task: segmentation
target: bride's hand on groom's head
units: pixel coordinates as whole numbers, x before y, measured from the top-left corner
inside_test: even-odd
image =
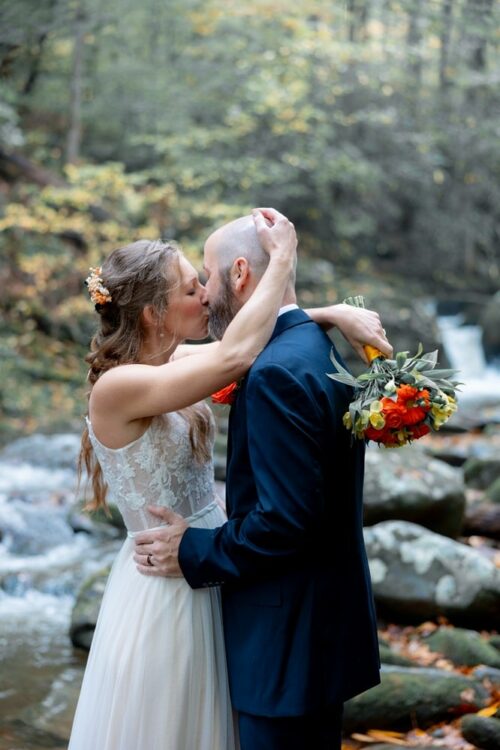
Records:
[[[255,226],[260,243],[263,248],[272,258],[278,254],[289,259],[293,256],[295,258],[297,243],[297,237],[294,225],[284,215],[272,208],[257,208],[252,211]]]
[[[148,506],[148,511],[162,521],[167,524],[163,527],[138,533],[134,538],[135,548],[134,557],[139,573],[150,576],[177,577],[183,576],[178,560],[178,551],[182,537],[188,525],[184,518],[170,509],[159,506]]]

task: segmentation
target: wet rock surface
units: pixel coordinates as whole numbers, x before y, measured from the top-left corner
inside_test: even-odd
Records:
[[[100,606],[110,569],[108,566],[99,571],[89,578],[83,585],[78,593],[72,613],[69,633],[71,641],[76,648],[80,648],[89,651],[99,611]]]
[[[463,666],[486,665],[500,669],[500,654],[495,647],[488,643],[487,639],[481,637],[476,631],[449,627],[441,627],[428,636],[425,641],[430,649],[442,654],[456,665]]]
[[[374,728],[408,729],[415,723],[422,728],[441,720],[446,720],[467,710],[478,711],[488,703],[489,693],[479,681],[451,672],[435,669],[384,666],[380,685],[350,700],[345,704],[344,727],[346,732]]]
[[[457,624],[466,624],[487,629],[500,627],[500,571],[493,562],[471,547],[434,533],[418,525],[402,521],[386,521],[365,529],[364,533],[376,603],[384,610],[399,618],[409,618],[413,621],[444,615]]]
[[[500,747],[500,719],[472,715],[466,716],[462,719],[461,726],[462,733],[465,739],[481,750],[498,750]]]
[[[366,452],[365,486],[364,491],[364,524],[371,525],[390,519],[406,520],[419,524],[446,536],[455,537],[461,532],[465,507],[465,497],[461,472],[440,461],[430,458],[423,449],[413,446],[392,450],[382,449],[373,446]]]

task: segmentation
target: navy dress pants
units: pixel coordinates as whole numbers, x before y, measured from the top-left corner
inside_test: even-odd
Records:
[[[341,750],[341,731],[343,707],[339,705],[326,708],[314,713],[302,716],[270,718],[241,713],[238,714],[239,733],[241,750]]]

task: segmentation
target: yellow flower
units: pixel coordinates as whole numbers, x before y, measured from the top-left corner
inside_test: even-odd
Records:
[[[370,424],[375,428],[373,429],[382,430],[385,426],[385,421],[382,415],[376,412],[372,412],[369,418]]]
[[[361,438],[364,437],[364,431],[368,426],[369,422],[370,412],[366,410],[362,410],[361,414],[356,420],[354,424],[354,428],[356,436]]]
[[[348,430],[352,430],[353,425],[351,416],[349,412],[346,412],[343,417],[343,424]]]

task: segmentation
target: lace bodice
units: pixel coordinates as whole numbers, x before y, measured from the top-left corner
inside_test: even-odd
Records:
[[[189,438],[189,424],[181,414],[174,412],[155,417],[144,434],[136,440],[121,448],[112,449],[105,446],[96,438],[88,417],[87,422],[91,442],[109,488],[110,498],[119,508],[129,533],[158,526],[158,518],[151,515],[146,509],[147,504],[156,504],[171,508],[186,518],[197,515],[216,499],[212,460],[201,463],[194,459]]]

